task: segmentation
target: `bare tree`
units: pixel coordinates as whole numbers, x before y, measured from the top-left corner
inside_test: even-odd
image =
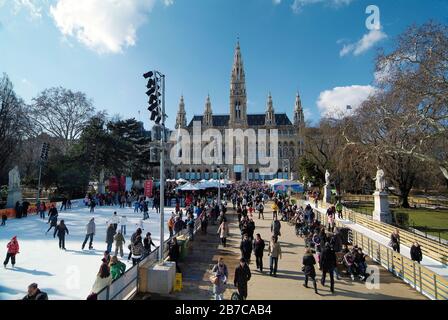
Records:
[[[91,100],[87,98],[85,94],[81,92],[76,92],[60,87],[43,90],[37,97],[33,99],[34,102],[32,106],[33,112],[33,117],[42,132],[46,132],[52,136],[62,140],[64,153],[68,148],[75,140],[79,138],[83,130],[94,112],[94,108]]]
[[[27,110],[22,100],[16,95],[11,82],[6,74],[4,74],[0,79],[0,176],[5,176],[6,167],[9,161],[14,158],[22,140],[26,135],[29,127],[28,122]]]
[[[400,111],[398,115],[404,119],[401,124],[407,127],[406,131],[414,136],[414,143],[406,146],[397,144],[388,146],[384,151],[390,153],[397,153],[410,156],[422,161],[438,165],[447,180],[448,178],[448,47],[448,26],[430,22],[420,27],[412,26],[402,35],[398,38],[397,47],[394,51],[388,54],[381,53],[377,59],[377,78],[380,88],[388,92],[395,92],[407,97],[412,103]],[[392,117],[398,114],[391,114],[396,110],[385,110],[384,116]]]

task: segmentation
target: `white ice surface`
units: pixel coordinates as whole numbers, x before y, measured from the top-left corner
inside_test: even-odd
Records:
[[[128,219],[126,242],[124,246],[124,257],[122,261],[129,267],[133,265],[127,261],[129,238],[137,228],[137,224],[142,218],[142,214],[133,213],[133,208],[103,207],[96,206],[94,215],[90,213],[88,208],[82,206],[65,212],[59,212],[58,220],[64,219],[70,234],[66,236],[66,251],[61,251],[58,246],[58,238],[53,238],[53,229],[45,236],[45,232],[48,228],[47,220],[42,220],[37,216],[31,216],[21,219],[11,219],[7,221],[6,227],[0,227],[0,292],[0,300],[11,300],[23,298],[30,283],[37,282],[42,291],[47,292],[50,300],[85,299],[89,294],[100,266],[102,257],[107,245],[105,244],[107,222],[115,210],[119,216],[126,215]],[[20,252],[16,257],[16,265],[13,270],[10,263],[6,269],[3,268],[3,261],[6,255],[6,245],[13,236],[17,236],[20,247]],[[150,219],[144,222],[144,234],[151,231],[154,244],[159,245],[160,215],[150,210]],[[86,225],[91,217],[95,217],[96,227],[96,233],[93,244],[94,250],[80,250],[85,236]],[[169,238],[166,223],[174,209],[165,207],[165,239]]]

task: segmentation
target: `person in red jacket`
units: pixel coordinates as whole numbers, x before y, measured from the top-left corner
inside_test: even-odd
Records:
[[[15,257],[19,252],[19,244],[15,235],[7,245],[7,253],[6,258],[4,262],[4,265],[5,269],[8,263],[11,258],[12,267],[14,268],[15,262],[16,262]]]

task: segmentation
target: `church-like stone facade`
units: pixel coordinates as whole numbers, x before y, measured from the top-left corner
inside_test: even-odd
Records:
[[[206,99],[204,115],[195,115],[187,125],[184,97],[181,97],[176,120],[176,129],[186,129],[192,137],[194,123],[200,122],[203,130],[212,128],[220,131],[223,137],[225,137],[224,131],[229,128],[245,130],[251,128],[256,130],[263,129],[278,129],[278,169],[275,174],[265,175],[260,174],[259,165],[245,163],[240,165],[223,163],[216,165],[181,164],[170,167],[177,179],[196,180],[218,178],[218,172],[221,172],[221,178],[227,178],[231,180],[242,181],[264,180],[275,178],[291,178],[291,168],[295,160],[302,154],[304,149],[302,131],[304,124],[304,118],[300,95],[297,93],[295,101],[293,123],[285,113],[275,113],[274,104],[271,94],[268,95],[266,110],[264,114],[247,114],[247,97],[244,66],[239,41],[235,50],[230,86],[230,99],[229,114],[223,115],[214,115],[210,95]],[[246,145],[244,151],[246,160],[248,149]],[[223,138],[223,151],[226,143]]]

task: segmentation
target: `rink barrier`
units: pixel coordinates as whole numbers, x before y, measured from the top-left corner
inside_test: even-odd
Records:
[[[343,206],[343,214],[345,218],[354,223],[358,224],[384,236],[390,238],[391,234],[397,229],[399,229],[400,235],[400,240],[401,244],[410,247],[417,241],[421,246],[423,254],[435,260],[440,262],[446,266],[448,263],[448,245],[445,244],[408,231],[386,223],[374,220],[372,216],[368,216],[347,208]],[[319,201],[318,206],[325,209],[329,207],[329,205]]]
[[[390,248],[380,243],[353,229],[349,226],[336,219],[335,223],[337,228],[347,228],[349,231],[349,243],[356,245],[362,249],[364,253],[377,263],[409,285],[418,292],[432,300],[448,300],[448,280],[414,261],[394,251]],[[328,221],[325,214],[321,213],[319,210],[315,210],[317,219],[324,225],[328,226]],[[306,205],[305,201],[299,200],[302,204]],[[319,201],[320,209],[324,207]]]
[[[106,287],[97,294],[97,300],[130,300],[138,293],[139,275],[139,267],[149,263],[154,263],[158,261],[159,251],[159,247],[157,247],[145,258],[136,265],[127,270],[121,277],[114,281],[111,285]],[[164,242],[164,246],[163,261],[168,257],[168,247],[171,237]],[[196,217],[195,224],[194,233],[195,235],[200,228],[201,224],[200,217]],[[184,229],[174,236],[177,237],[184,235],[188,235],[188,229]]]

